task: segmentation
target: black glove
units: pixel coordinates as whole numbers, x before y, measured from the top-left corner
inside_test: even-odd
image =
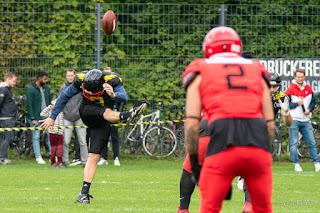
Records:
[[[190,155],[190,160],[191,168],[193,176],[193,181],[198,185],[201,169],[201,166],[198,161],[198,154],[193,154],[195,155]]]

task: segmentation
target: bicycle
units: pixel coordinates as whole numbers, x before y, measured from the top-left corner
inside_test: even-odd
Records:
[[[143,153],[152,156],[163,157],[168,156],[172,154],[176,148],[177,141],[174,133],[167,127],[160,125],[160,111],[159,109],[154,112],[147,115],[141,115],[138,121],[133,125],[128,125],[126,126],[122,135],[121,146],[122,152],[131,154],[136,153],[141,145],[142,143]]]
[[[11,149],[15,149],[18,153],[20,155],[25,154],[23,155],[28,155],[30,152],[32,148],[32,135],[31,131],[27,131],[22,130],[18,131],[12,131],[14,132],[14,136],[11,142],[10,147]],[[25,97],[21,96],[17,96],[13,98],[16,102],[17,108],[17,114],[15,118],[14,125],[14,127],[20,128],[25,127],[25,128],[29,127],[27,120],[27,113],[21,109],[21,107],[22,103],[26,101]]]

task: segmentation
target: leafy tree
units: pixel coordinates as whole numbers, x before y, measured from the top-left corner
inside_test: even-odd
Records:
[[[318,41],[319,37],[319,1],[305,0],[289,1],[277,0],[270,4],[266,0],[244,1],[235,1],[180,0],[164,1],[120,0],[111,3],[101,0],[59,2],[55,3],[41,0],[5,2],[0,3],[0,31],[1,35],[0,40],[0,76],[9,71],[17,73],[21,81],[14,93],[19,94],[24,94],[26,88],[35,78],[37,71],[41,69],[46,70],[49,74],[49,84],[55,94],[65,80],[65,69],[71,67],[79,71],[86,70],[98,67],[103,68],[108,66],[123,76],[130,101],[127,107],[147,99],[156,102],[162,101],[167,107],[171,102],[179,103],[181,115],[184,102],[184,90],[181,84],[181,76],[186,66],[193,60],[202,56],[202,43],[204,35],[212,28],[221,24],[221,3],[225,6],[225,24],[236,29],[242,39],[244,50],[253,52],[255,57],[261,58],[278,57],[290,58],[303,57],[318,57],[320,53]],[[117,29],[112,36],[106,36],[97,24],[108,9],[116,12],[118,23]],[[98,3],[102,6],[100,17],[97,17]],[[100,52],[101,64],[97,64],[97,52]],[[100,41],[96,40],[100,31]],[[101,49],[97,49],[99,43]]]

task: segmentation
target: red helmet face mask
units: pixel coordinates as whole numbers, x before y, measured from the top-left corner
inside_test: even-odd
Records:
[[[103,85],[105,82],[102,71],[96,69],[92,69],[85,74],[82,85],[83,93],[84,97],[90,100],[93,100],[99,97],[103,94],[104,90],[103,89]]]
[[[89,92],[85,89],[83,84],[82,83],[82,88],[84,97],[90,100],[92,100],[96,99],[102,95],[104,91],[105,90],[100,91],[96,93]],[[96,97],[91,97],[94,96]]]
[[[242,51],[242,46],[240,38],[237,32],[233,29],[229,27],[225,27],[223,26],[221,27],[216,27],[210,30],[206,35],[203,42],[203,49],[204,55],[207,59],[208,58],[213,55],[218,53],[222,53],[226,52],[233,53],[240,55]]]

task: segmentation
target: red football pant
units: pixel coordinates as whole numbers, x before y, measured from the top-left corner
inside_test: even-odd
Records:
[[[200,209],[200,213],[215,213],[221,210],[222,203],[229,189],[234,177],[239,176],[243,177],[245,181],[253,207],[254,213],[268,213],[272,212],[272,158],[270,153],[264,149],[250,146],[246,146],[242,147],[233,147],[221,152],[210,156],[205,159],[201,172],[199,186],[201,198]]]
[[[198,158],[199,164],[203,164],[207,150],[207,147],[210,141],[210,136],[206,136],[204,137],[200,137],[198,140]],[[190,156],[188,152],[187,154],[184,161],[183,165],[183,169],[188,172],[192,174],[190,161]]]
[[[57,156],[58,160],[57,165],[61,164],[62,163],[63,147],[63,135],[53,134],[49,133],[50,142],[51,148],[51,157],[50,155],[51,160],[51,164],[52,166],[55,162],[56,150],[57,152]]]

